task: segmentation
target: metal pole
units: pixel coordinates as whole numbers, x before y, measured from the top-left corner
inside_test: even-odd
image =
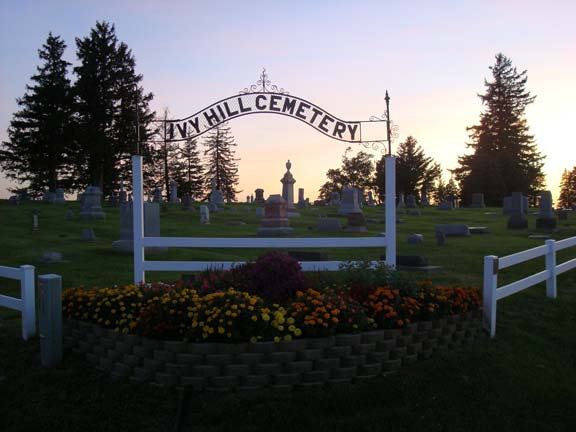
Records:
[[[386,110],[386,114],[387,130],[388,152],[388,156],[392,156],[391,147],[391,135],[390,116],[390,112],[389,105],[390,99],[387,89],[385,94]]]

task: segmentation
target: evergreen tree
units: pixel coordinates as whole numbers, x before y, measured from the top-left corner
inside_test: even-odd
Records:
[[[116,188],[119,175],[129,176],[130,171],[130,157],[136,150],[137,133],[136,118],[142,129],[146,130],[153,116],[147,105],[154,96],[150,93],[145,94],[140,86],[142,75],[136,74],[134,57],[125,43],[118,42],[114,26],[104,22],[97,22],[89,37],[76,39],[77,55],[80,65],[74,68],[77,78],[75,86],[76,107],[79,125],[79,133],[77,137],[76,163],[81,185],[93,184],[101,187],[105,196],[109,194]]]
[[[348,154],[353,150],[348,146],[342,158],[342,164],[341,168],[335,169],[329,169],[326,174],[328,181],[322,185],[319,191],[319,196],[321,200],[329,201],[332,192],[337,192],[341,193],[344,186],[351,186],[366,191],[370,190],[373,186],[373,178],[374,164],[371,160],[373,156],[363,151],[358,152],[355,156],[349,157]]]
[[[527,80],[527,71],[518,73],[510,59],[500,53],[496,55],[495,65],[491,68],[493,81],[485,81],[486,93],[479,96],[486,109],[480,116],[480,124],[467,128],[472,142],[466,145],[473,149],[473,153],[459,157],[459,167],[452,171],[460,184],[463,202],[470,203],[472,193],[483,191],[486,205],[501,205],[504,197],[516,191],[528,194],[534,202],[538,191],[545,187],[542,169],[544,157],[539,153],[524,116],[526,107],[536,99],[525,88]]]
[[[30,195],[38,196],[46,187],[53,191],[58,187],[68,187],[69,161],[68,155],[71,139],[72,111],[72,103],[70,82],[67,76],[67,68],[71,64],[62,59],[66,44],[60,38],[49,33],[47,40],[38,53],[43,64],[37,67],[37,73],[31,77],[34,85],[26,86],[26,94],[17,100],[20,110],[14,113],[8,132],[8,142],[3,142],[0,151],[0,164],[6,176],[21,183],[29,182]]]
[[[558,201],[558,208],[573,208],[576,204],[576,166],[570,171],[565,169],[563,173],[561,178],[560,189],[560,193]]]
[[[405,141],[399,144],[396,156],[396,192],[405,194],[418,196],[422,189],[426,189],[428,193],[433,193],[435,188],[435,181],[441,174],[441,166],[431,158],[426,156],[423,150],[414,137],[409,136]],[[385,194],[385,156],[377,164],[375,181],[380,200],[383,201]]]
[[[446,184],[444,180],[439,176],[433,196],[435,203],[438,204],[442,202],[460,196],[460,191],[456,183],[452,177]]]
[[[234,158],[234,151],[233,149],[236,145],[227,122],[226,122],[212,129],[204,143],[205,148],[204,152],[205,162],[205,179],[204,188],[208,197],[210,193],[213,180],[217,188],[222,191],[224,199],[228,201],[235,201],[237,194],[241,192],[236,189],[238,182],[238,173],[237,162],[239,159]]]
[[[188,193],[194,200],[201,200],[204,196],[204,171],[197,146],[197,140],[191,139],[187,139],[179,153],[179,158],[174,167],[174,178],[178,183],[179,189],[183,194]]]

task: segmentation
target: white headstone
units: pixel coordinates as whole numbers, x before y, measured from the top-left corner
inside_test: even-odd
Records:
[[[201,205],[200,208],[200,220],[201,224],[209,224],[210,222],[210,211],[207,205]]]

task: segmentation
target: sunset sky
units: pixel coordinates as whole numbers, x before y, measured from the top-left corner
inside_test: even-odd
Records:
[[[399,136],[392,148],[412,134],[428,155],[440,162],[448,179],[448,169],[457,167],[457,156],[466,153],[467,127],[476,124],[483,109],[477,94],[484,92],[484,79],[489,77],[495,54],[502,51],[520,71],[528,70],[527,89],[538,97],[527,111],[528,123],[545,158],[546,183],[556,199],[562,171],[576,166],[573,122],[576,117],[576,1],[491,0],[487,1],[319,1],[303,0],[279,1],[219,1],[99,0],[49,1],[1,0],[0,5],[0,140],[7,140],[6,129],[17,106],[15,99],[22,96],[39,62],[37,53],[50,31],[67,41],[66,59],[75,64],[75,37],[86,37],[97,20],[115,23],[117,37],[131,48],[137,62],[137,72],[144,75],[143,88],[154,93],[152,108],[158,112],[167,107],[173,117],[184,118],[219,100],[234,95],[257,81],[264,66],[271,81],[295,96],[309,100],[342,120],[368,120],[371,115],[383,115],[385,90],[390,92],[392,120],[399,126]],[[332,140],[301,122],[283,116],[257,115],[233,120],[230,124],[238,147],[241,202],[259,186],[268,194],[279,193],[287,159],[291,159],[296,188],[303,187],[306,196],[315,199],[328,169],[338,167],[348,144]],[[8,198],[7,182],[0,173],[0,198]],[[367,149],[351,143],[354,152]],[[383,153],[371,150],[377,160]]]

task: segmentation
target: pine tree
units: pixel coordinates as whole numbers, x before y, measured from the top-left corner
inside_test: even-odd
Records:
[[[173,177],[178,183],[179,190],[181,190],[183,194],[188,193],[194,200],[201,200],[204,196],[204,171],[197,146],[197,140],[189,139],[184,142],[184,146],[180,149],[178,161],[174,164],[174,172]]]
[[[328,180],[323,184],[319,190],[319,198],[325,201],[328,201],[332,192],[337,192],[341,193],[344,186],[349,186],[357,188],[361,190],[370,190],[373,186],[373,178],[374,164],[371,160],[373,156],[363,151],[358,152],[355,156],[349,157],[348,153],[352,151],[351,147],[348,147],[345,152],[342,158],[342,164],[341,168],[333,169],[329,169],[326,174]]]
[[[69,187],[69,179],[66,178],[69,172],[69,164],[68,154],[71,141],[72,119],[72,102],[70,82],[67,76],[67,69],[70,64],[62,58],[66,45],[64,41],[50,33],[45,43],[38,52],[43,64],[37,68],[37,73],[31,77],[33,85],[27,86],[25,96],[16,100],[21,110],[14,113],[8,132],[8,141],[3,143],[0,152],[0,164],[6,176],[21,183],[29,182],[28,188],[32,196],[38,196],[46,187],[53,191],[58,187]]]
[[[563,173],[561,178],[560,189],[560,193],[558,201],[558,208],[574,208],[576,205],[576,166],[570,171],[565,169]]]
[[[401,193],[418,196],[418,193],[425,188],[428,193],[433,193],[435,181],[441,174],[441,166],[431,158],[426,156],[423,150],[414,137],[408,136],[404,142],[400,143],[397,150],[395,167],[396,173],[396,189],[397,193]],[[376,178],[375,182],[380,200],[384,200],[385,190],[385,156],[376,165]]]
[[[205,178],[204,189],[208,197],[210,194],[212,182],[215,182],[217,188],[221,190],[224,198],[228,201],[235,201],[237,194],[241,192],[236,189],[238,182],[238,172],[237,163],[238,159],[235,158],[233,149],[236,145],[227,121],[212,130],[204,142],[205,172]]]
[[[471,141],[467,146],[473,149],[473,153],[459,157],[459,167],[453,171],[460,185],[463,201],[469,204],[472,193],[483,192],[487,205],[501,205],[504,197],[514,192],[522,192],[529,195],[535,201],[538,191],[545,187],[542,169],[544,157],[538,152],[533,136],[529,134],[529,128],[524,117],[526,107],[536,99],[526,90],[527,72],[517,72],[510,59],[500,53],[496,55],[496,63],[491,68],[493,81],[485,81],[486,93],[479,96],[486,109],[480,116],[480,124],[467,128]]]
[[[119,175],[129,176],[130,171],[130,155],[136,152],[137,131],[136,124],[136,116],[142,129],[146,129],[153,116],[147,107],[153,96],[150,92],[146,94],[140,86],[142,75],[136,74],[134,57],[125,43],[118,43],[114,26],[104,22],[97,22],[89,37],[76,39],[77,55],[80,65],[74,68],[78,78],[75,85],[76,105],[79,123],[79,134],[77,138],[76,163],[81,185],[93,184],[101,187],[105,196],[109,194],[116,188]]]

